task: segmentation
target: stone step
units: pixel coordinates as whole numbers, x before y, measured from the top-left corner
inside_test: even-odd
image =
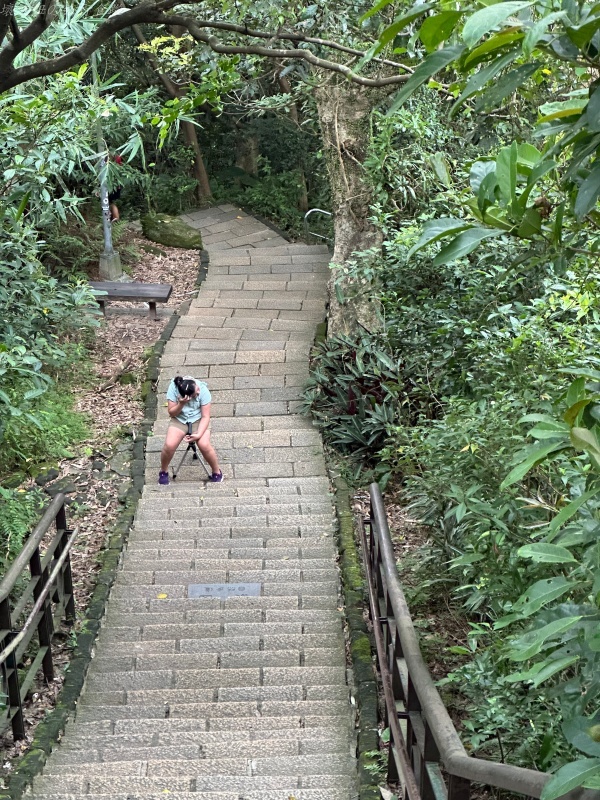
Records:
[[[350,703],[334,700],[274,701],[220,702],[177,703],[167,706],[163,700],[158,704],[153,706],[146,703],[101,706],[97,705],[79,704],[76,721],[88,722],[98,720],[147,719],[164,719],[167,710],[171,717],[198,720],[210,720],[223,717],[257,717],[260,713],[263,717],[298,716],[302,718],[327,716],[348,718],[350,711]]]
[[[337,648],[303,649],[272,651],[258,651],[258,645],[254,650],[213,653],[190,654],[180,653],[152,655],[110,656],[100,656],[95,658],[90,669],[89,675],[100,675],[106,673],[124,672],[128,673],[134,669],[142,671],[155,670],[191,670],[220,668],[227,669],[276,666],[281,667],[317,666],[345,666],[345,654]]]
[[[286,716],[267,716],[253,715],[238,717],[233,716],[196,719],[165,717],[165,710],[158,718],[145,718],[115,720],[83,721],[78,718],[69,722],[65,736],[75,738],[82,737],[86,738],[99,737],[109,738],[115,735],[132,736],[145,735],[148,739],[164,735],[176,737],[183,733],[217,735],[223,734],[229,737],[234,730],[241,740],[249,736],[258,739],[268,735],[287,737],[309,733],[313,730],[328,730],[332,736],[340,737],[348,734],[348,716],[346,712],[338,716],[329,715],[325,716],[311,715],[302,718],[298,715]]]
[[[356,796],[353,791],[344,788],[318,789],[297,789],[293,788],[282,794],[282,790],[269,791],[263,789],[256,791],[244,791],[244,800],[287,800],[292,796],[297,800],[356,800]],[[231,792],[208,791],[204,792],[168,792],[168,800],[239,800],[240,796],[239,790]],[[165,800],[165,793],[116,793],[109,791],[105,794],[85,794],[85,800],[104,800],[109,797],[113,800]],[[81,800],[81,794],[53,794],[35,792],[35,800]],[[34,795],[25,795],[27,799]]]
[[[319,500],[309,500],[297,495],[294,502],[279,502],[276,497],[270,499],[270,503],[245,503],[243,498],[238,498],[236,503],[211,503],[211,497],[202,497],[202,505],[184,505],[168,500],[162,503],[156,502],[150,506],[143,504],[137,509],[134,522],[150,520],[172,520],[179,521],[205,519],[216,520],[220,518],[235,518],[243,523],[248,518],[260,517],[266,519],[275,516],[294,516],[315,518],[319,521],[331,520],[334,510],[331,500],[327,496]]]
[[[227,758],[203,758],[192,760],[113,761],[110,765],[110,773],[115,777],[121,776],[127,779],[145,776],[149,778],[155,777],[159,779],[169,774],[175,777],[187,776],[191,779],[197,776],[214,776],[220,773],[229,779],[235,776],[308,775],[345,775],[352,767],[351,759],[334,753],[333,755],[295,755],[248,758],[242,756]],[[94,762],[56,763],[53,759],[48,762],[43,776],[57,775],[62,777],[81,774],[82,770],[90,781],[90,789],[95,782],[95,776],[103,778],[108,770],[106,764]],[[224,786],[218,787],[227,789],[227,779]]]
[[[95,691],[112,691],[131,690],[134,695],[136,690],[157,689],[176,689],[217,688],[230,687],[309,686],[345,685],[346,672],[344,667],[273,667],[236,669],[170,670],[163,669],[146,671],[140,670],[129,673],[107,673],[90,675],[86,682],[86,695]]]
[[[121,748],[125,745],[135,747],[153,747],[187,745],[193,744],[201,747],[206,754],[214,751],[218,754],[226,751],[229,746],[238,746],[249,747],[253,745],[262,746],[274,741],[293,741],[300,748],[316,749],[320,742],[331,740],[336,746],[354,744],[353,735],[328,727],[300,728],[298,720],[291,720],[288,727],[240,729],[237,736],[233,740],[229,731],[219,731],[193,730],[189,726],[168,730],[169,722],[179,723],[181,720],[165,720],[166,726],[158,727],[156,721],[151,721],[152,725],[142,731],[112,732],[104,726],[97,727],[93,722],[88,726],[70,722],[61,741],[61,746],[72,751],[85,750],[86,748],[112,750]]]
[[[147,624],[146,625],[118,627],[114,624],[100,629],[98,642],[130,642],[170,640],[197,641],[206,641],[221,637],[221,630],[225,631],[222,638],[245,636],[250,637],[260,637],[266,642],[270,637],[318,635],[335,635],[339,628],[341,634],[341,624],[339,620],[331,623],[315,622],[263,622],[259,623],[235,622],[196,624],[191,623]]]
[[[287,686],[224,686],[220,688],[151,689],[97,690],[93,686],[80,700],[81,709],[109,706],[119,708],[126,706],[158,706],[160,702],[167,704],[171,707],[202,703],[289,702],[336,701],[349,701],[349,689],[341,685],[310,686],[291,685]]]
[[[334,609],[322,610],[300,609],[269,610],[265,611],[259,608],[252,609],[232,608],[224,610],[216,610],[196,609],[184,611],[157,611],[153,612],[141,610],[136,613],[113,610],[109,607],[108,612],[103,622],[104,627],[116,626],[121,627],[146,626],[156,624],[206,624],[214,622],[221,622],[225,624],[235,622],[254,623],[283,623],[298,624],[319,623],[326,626],[338,625],[344,617]]]
[[[309,516],[294,515],[294,519],[287,524],[279,525],[267,524],[252,517],[239,518],[231,525],[231,517],[213,518],[213,524],[200,525],[200,518],[180,521],[166,520],[140,520],[133,526],[134,541],[184,539],[206,540],[210,533],[215,541],[222,538],[233,539],[261,538],[265,540],[281,538],[300,538],[303,534],[305,539],[320,537],[327,539],[337,527],[337,523],[333,516],[328,516],[328,523],[316,522]],[[232,541],[230,546],[244,546]]]
[[[337,597],[339,593],[339,581],[337,576],[335,580],[319,581],[278,583],[272,582],[263,583],[261,589],[261,595],[266,597],[279,596],[288,596],[292,593],[296,594],[303,601],[312,596],[321,598],[326,596]],[[180,599],[187,598],[188,584],[158,586],[141,584],[137,585],[114,585],[110,597],[129,600],[134,599],[148,600],[157,599]]]
[[[283,493],[279,492],[270,493],[267,487],[261,487],[263,492],[247,496],[240,496],[234,494],[235,490],[225,493],[195,491],[191,492],[187,489],[179,491],[174,483],[173,487],[166,487],[168,491],[151,493],[144,499],[144,508],[149,509],[165,507],[182,508],[201,508],[227,506],[240,506],[251,507],[265,505],[294,505],[319,503],[323,504],[328,502],[331,508],[333,496],[327,492],[301,493],[296,491]]]
[[[303,774],[299,775],[285,775],[248,777],[219,774],[212,776],[196,774],[194,785],[194,797],[201,798],[205,791],[208,798],[223,800],[223,792],[234,792],[238,800],[241,792],[246,800],[251,792],[255,800],[264,800],[266,792],[274,793],[285,800],[291,795],[295,796],[301,780],[303,791],[313,789],[322,793],[316,797],[331,800],[330,791],[349,791],[355,783],[350,776],[337,774]],[[57,794],[63,798],[71,792],[80,800],[81,796],[108,795],[116,798],[121,792],[128,798],[139,794],[146,800],[150,797],[175,797],[179,792],[188,793],[191,788],[192,777],[133,777],[105,776],[80,777],[73,775],[53,775],[46,778],[39,778],[34,781],[33,795],[36,799],[38,794]]]
[[[261,570],[262,569],[229,569],[223,566],[219,569],[184,572],[157,572],[145,571],[133,572],[119,571],[115,582],[117,586],[135,586],[139,584],[155,584],[157,593],[172,591],[177,587],[187,588],[191,584],[233,583],[237,584],[256,583],[262,584],[263,593],[268,594],[278,583],[283,590],[288,582],[301,583],[306,587],[313,583],[335,582],[338,578],[337,570],[333,567],[331,569],[289,568]]]
[[[230,758],[234,757],[251,758],[275,756],[350,754],[351,743],[349,739],[336,738],[330,734],[306,740],[276,737],[255,741],[241,741],[230,735],[220,734],[217,740],[210,741],[204,736],[182,734],[178,736],[164,737],[150,746],[145,736],[113,736],[108,744],[96,738],[80,740],[71,745],[63,740],[59,749],[53,757],[53,764],[82,764],[127,761],[165,761]]]
[[[108,612],[136,613],[145,611],[156,612],[186,611],[230,609],[246,610],[255,608],[263,611],[288,609],[293,610],[310,609],[341,612],[343,609],[332,602],[331,596],[300,598],[296,595],[274,597],[256,596],[233,596],[223,599],[208,597],[189,597],[178,599],[158,598],[154,595],[149,599],[141,600],[137,598],[125,600],[111,597]]]
[[[263,558],[247,559],[235,556],[211,559],[201,551],[196,557],[164,560],[125,558],[121,568],[122,574],[128,573],[153,571],[158,576],[175,573],[199,573],[205,571],[220,570],[249,572],[264,571],[268,573],[273,570],[328,570],[334,568],[334,563],[332,554],[327,558],[293,558],[289,556],[282,555],[278,558],[270,554],[270,558],[263,553]]]
[[[135,538],[128,546],[126,552],[129,558],[138,557],[142,559],[159,558],[169,559],[176,554],[183,556],[200,557],[206,552],[208,558],[225,557],[231,554],[235,557],[258,557],[262,554],[265,558],[281,556],[296,552],[298,558],[327,557],[333,550],[332,536],[318,536],[300,538],[296,536],[268,539],[255,537],[241,542],[227,538],[220,537],[200,539],[196,538],[157,540]]]
[[[296,594],[303,602],[312,597],[337,597],[339,593],[339,579],[334,579],[302,582],[298,581],[285,583],[269,582],[262,582],[261,596],[271,597],[276,596],[288,596],[292,593]],[[158,585],[128,585],[124,584],[113,586],[111,596],[120,599],[133,600],[137,599],[144,600],[180,599],[187,598],[189,583],[176,585],[172,584]]]

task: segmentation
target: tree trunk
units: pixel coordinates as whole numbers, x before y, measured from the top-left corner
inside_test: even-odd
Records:
[[[316,98],[330,182],[333,207],[335,242],[332,262],[336,265],[332,272],[328,288],[329,304],[328,336],[339,334],[352,334],[362,327],[372,331],[381,328],[381,318],[378,307],[367,287],[361,287],[361,292],[354,298],[355,289],[344,276],[343,267],[354,252],[381,246],[382,236],[368,221],[371,188],[363,166],[369,139],[369,117],[372,110],[384,95],[347,82],[334,85],[326,83],[316,90]],[[335,287],[337,281],[344,297],[350,297],[341,304],[337,299]]]
[[[300,196],[298,202],[298,207],[300,211],[305,212],[309,210],[307,184],[305,172],[302,166],[300,166]],[[300,127],[300,119],[297,105],[294,101],[289,108],[289,114],[291,119],[297,127]],[[292,88],[290,83],[286,76],[279,75],[278,78],[279,85],[283,92],[291,94]]]
[[[189,122],[182,122],[182,129],[184,137],[188,145],[192,148],[194,155],[193,173],[195,178],[198,182],[198,197],[202,200],[210,199],[212,195],[209,181],[197,135],[195,126]]]
[[[212,194],[195,127],[192,123],[182,122],[182,131],[184,139],[194,152],[193,174],[198,183],[197,190],[197,196],[199,200],[206,200],[211,198]],[[177,99],[182,97],[185,93],[170,77],[159,70],[156,60],[151,53],[146,52],[149,61],[170,97]],[[139,25],[133,25],[132,29],[139,43],[144,44],[148,43]],[[174,35],[182,36],[181,30],[172,25]]]
[[[243,170],[250,175],[258,177],[258,167],[259,145],[257,135],[242,135],[242,138],[239,139],[236,145],[236,166]]]

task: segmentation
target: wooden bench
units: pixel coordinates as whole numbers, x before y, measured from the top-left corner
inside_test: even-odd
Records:
[[[125,283],[108,281],[90,281],[91,289],[107,293],[95,298],[102,308],[103,314],[106,316],[106,302],[110,300],[117,301],[146,302],[149,307],[150,318],[157,319],[156,302],[167,302],[172,292],[172,284],[151,284],[139,282],[129,282]]]

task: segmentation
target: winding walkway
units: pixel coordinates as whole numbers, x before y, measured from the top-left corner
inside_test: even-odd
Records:
[[[180,319],[162,356],[159,392],[163,394],[173,374],[190,374],[207,380],[212,393],[212,434],[226,479],[223,484],[198,484],[204,475],[198,464],[188,463],[169,487],[157,486],[159,454],[167,424],[167,411],[162,405],[147,450],[146,486],[110,600],[77,714],[32,790],[35,800],[111,797],[115,800],[184,800],[355,800],[354,721],[350,702],[334,537],[334,518],[320,437],[307,419],[298,414],[300,391],[308,373],[308,353],[317,323],[324,319],[329,256],[322,246],[291,245],[259,222],[229,205],[188,214],[184,219],[202,231],[210,259],[208,277],[186,316]]]

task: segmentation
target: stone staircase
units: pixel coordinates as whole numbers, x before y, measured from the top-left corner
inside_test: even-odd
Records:
[[[162,356],[159,392],[163,395],[172,376],[185,373],[207,380],[212,394],[212,436],[226,477],[223,484],[207,484],[199,464],[189,461],[169,487],[157,486],[158,461],[168,417],[161,403],[153,437],[148,440],[146,486],[108,606],[77,713],[29,795],[37,800],[76,798],[126,800],[184,800],[354,800],[357,795],[354,726],[334,537],[334,516],[320,437],[308,419],[297,414],[302,385],[308,373],[308,353],[317,322],[324,320],[329,257],[325,247],[289,244],[270,229],[230,205],[186,215],[185,220],[201,229],[211,258],[208,277],[186,316],[180,319]],[[219,590],[206,597],[206,585],[225,584]]]

